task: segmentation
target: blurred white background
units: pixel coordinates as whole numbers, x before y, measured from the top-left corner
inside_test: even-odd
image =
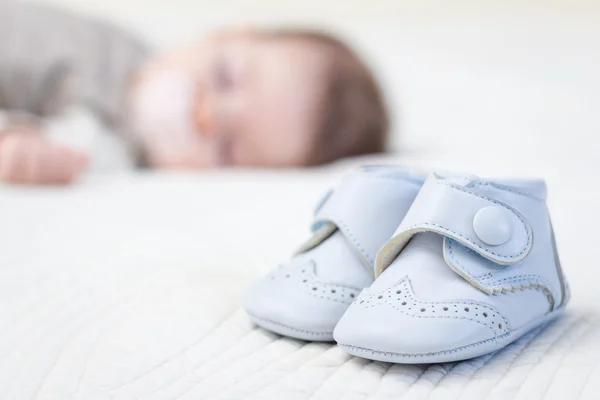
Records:
[[[378,0],[368,1],[307,0],[303,1],[273,0],[229,0],[225,1],[199,0],[43,0],[44,3],[59,4],[85,13],[110,19],[138,32],[161,49],[195,40],[216,29],[233,25],[287,25],[319,27],[336,32],[356,46],[379,74],[390,102],[394,123],[393,149],[404,150],[405,158],[428,156],[434,163],[458,152],[471,158],[463,167],[476,166],[479,174],[497,173],[489,166],[516,158],[521,159],[518,170],[506,170],[507,174],[518,172],[529,175],[562,175],[566,166],[570,174],[600,167],[597,156],[600,144],[600,2],[591,0],[503,1]]]

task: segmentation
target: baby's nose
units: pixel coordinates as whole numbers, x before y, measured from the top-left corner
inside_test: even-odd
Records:
[[[214,136],[217,131],[217,124],[216,111],[214,106],[212,102],[204,100],[197,106],[193,117],[196,130],[200,135],[207,136]]]

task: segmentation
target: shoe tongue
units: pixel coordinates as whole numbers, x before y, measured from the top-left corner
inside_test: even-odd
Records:
[[[430,232],[416,234],[406,246],[394,261],[380,276],[372,285],[370,290],[384,290],[395,285],[402,279],[408,275],[431,276],[435,276],[441,274],[454,274],[446,264],[443,255],[443,236]]]

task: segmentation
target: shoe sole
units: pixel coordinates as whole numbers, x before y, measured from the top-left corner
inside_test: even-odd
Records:
[[[341,348],[348,353],[355,356],[372,360],[394,363],[405,364],[422,364],[460,361],[484,355],[499,350],[523,336],[537,327],[549,322],[559,316],[565,307],[561,307],[531,322],[520,328],[511,331],[498,337],[454,349],[428,353],[417,353],[411,354],[386,352],[338,343]]]
[[[302,340],[307,341],[312,341],[333,342],[333,332],[317,332],[299,328],[297,328],[283,324],[271,320],[258,317],[248,313],[251,320],[260,327],[280,335]]]

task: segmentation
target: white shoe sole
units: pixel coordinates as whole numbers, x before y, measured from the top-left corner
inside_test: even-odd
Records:
[[[261,318],[250,314],[248,314],[251,320],[260,327],[278,334],[296,339],[307,341],[312,341],[333,342],[333,332],[317,332],[293,327],[270,320]]]
[[[560,315],[564,308],[562,307],[551,312],[521,327],[496,338],[453,349],[429,353],[421,353],[409,354],[386,352],[349,345],[341,344],[337,343],[343,350],[352,355],[359,357],[377,361],[404,364],[419,364],[451,362],[464,360],[484,355],[501,349],[518,339],[535,328],[550,321]]]

